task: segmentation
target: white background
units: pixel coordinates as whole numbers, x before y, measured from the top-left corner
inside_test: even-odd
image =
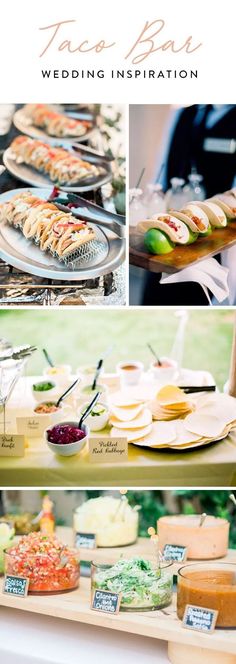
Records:
[[[140,6],[130,0],[105,0],[81,2],[69,0],[65,3],[57,3],[52,0],[41,0],[37,3],[26,0],[6,2],[1,17],[1,80],[2,102],[27,102],[31,101],[58,102],[70,102],[83,100],[83,102],[182,103],[231,103],[235,101],[235,93],[233,69],[234,27],[233,10],[234,0],[224,0],[223,4],[207,0],[193,3],[188,0],[170,0],[160,1],[146,0]],[[165,20],[166,25],[156,42],[156,47],[168,39],[175,39],[178,46],[191,34],[195,43],[204,42],[202,47],[190,56],[183,52],[174,55],[169,51],[164,52],[158,51],[135,68],[156,69],[198,69],[199,79],[118,80],[109,80],[109,69],[130,68],[130,62],[124,60],[125,55],[138,36],[145,22],[161,18]],[[87,38],[91,45],[102,39],[116,42],[116,46],[99,54],[69,54],[65,51],[58,53],[54,47],[42,58],[38,57],[46,42],[46,33],[38,28],[57,22],[76,18],[76,23],[62,31],[60,41],[70,37],[75,46]],[[69,69],[106,69],[107,75],[106,79],[43,80],[40,73],[42,68]]]

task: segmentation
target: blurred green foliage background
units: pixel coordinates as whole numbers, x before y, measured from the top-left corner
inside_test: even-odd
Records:
[[[143,361],[147,369],[152,358],[146,344],[150,341],[159,355],[170,355],[178,325],[178,319],[174,311],[166,309],[136,309],[116,310],[110,309],[93,311],[83,308],[75,310],[66,309],[48,310],[37,309],[27,310],[0,310],[0,336],[8,338],[15,344],[29,343],[37,345],[38,350],[29,361],[27,371],[31,374],[41,374],[45,361],[41,351],[45,346],[56,363],[70,363],[75,371],[80,364],[94,364],[110,344],[114,345],[112,354],[105,361],[105,371],[114,371],[117,362],[130,359]],[[228,376],[233,329],[233,310],[217,310],[209,308],[204,310],[190,311],[186,332],[183,365],[193,369],[202,369],[210,371],[214,376],[219,387],[222,388]]]
[[[174,513],[193,514],[206,512],[208,514],[227,519],[230,521],[230,547],[236,548],[236,508],[229,498],[230,494],[230,490],[202,490],[196,490],[180,489],[182,490],[164,491],[147,490],[145,491],[129,491],[127,495],[131,504],[140,504],[141,508],[140,513],[140,536],[146,536],[148,527],[156,525],[156,520],[161,516]]]
[[[149,526],[156,528],[158,518],[167,514],[200,514],[204,512],[210,515],[228,519],[230,523],[230,547],[236,549],[236,508],[230,498],[231,489],[199,489],[134,490],[127,490],[126,495],[130,504],[140,506],[139,517],[139,536],[148,537],[148,530]],[[72,526],[74,509],[88,499],[107,494],[120,498],[119,490],[88,490],[84,489],[80,490],[66,489],[68,490],[4,490],[0,491],[0,515],[7,513],[18,514],[25,511],[37,514],[41,508],[43,495],[49,492],[54,505],[54,509],[57,525]],[[236,497],[236,489],[233,493]]]

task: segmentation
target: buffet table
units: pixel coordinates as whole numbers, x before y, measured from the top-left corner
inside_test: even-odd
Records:
[[[129,444],[128,461],[119,461],[115,463],[93,464],[89,461],[89,455],[86,447],[78,455],[70,457],[64,457],[51,453],[42,437],[29,439],[24,457],[0,457],[0,483],[2,487],[13,486],[34,486],[47,487],[51,486],[80,487],[109,487],[144,486],[149,487],[188,486],[234,486],[236,482],[236,434],[232,433],[223,440],[195,450],[178,452],[169,449],[164,451],[139,447]],[[11,397],[8,407],[18,408],[20,398],[28,407],[32,401],[30,386],[34,381],[40,379],[35,377],[29,377],[20,380]],[[98,434],[90,433],[91,437]]]
[[[122,660],[137,664],[145,661],[166,664],[170,661],[176,663],[188,661],[190,656],[194,664],[200,661],[221,664],[236,664],[236,630],[217,629],[212,633],[198,632],[184,628],[176,613],[176,593],[174,592],[171,604],[162,609],[150,611],[121,611],[115,614],[92,610],[90,606],[91,590],[91,582],[89,576],[83,577],[83,566],[78,589],[72,591],[55,594],[30,594],[23,598],[2,592],[3,578],[0,582],[0,654],[5,664],[54,664],[67,664],[78,661],[78,650],[80,659],[84,656],[88,662],[94,659],[94,646],[96,642],[96,661],[100,664],[108,664],[111,660],[116,664]],[[105,548],[90,550],[82,548],[80,552],[81,561],[112,564],[118,560],[120,556],[130,558],[137,556],[154,561],[156,550],[152,538],[138,538],[137,543],[124,547]],[[63,545],[71,547],[74,540],[73,529],[68,527],[56,527],[56,534]],[[220,562],[236,562],[236,550],[229,550]],[[183,563],[174,563],[172,569],[174,577]],[[191,565],[194,561],[185,561],[184,565]],[[122,640],[118,633],[122,631]]]

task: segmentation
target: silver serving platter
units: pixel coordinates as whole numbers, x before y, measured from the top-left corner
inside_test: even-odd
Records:
[[[57,186],[57,182],[52,182],[48,176],[41,173],[35,169],[33,167],[23,163],[18,163],[15,158],[10,147],[5,150],[3,157],[3,162],[9,172],[18,179],[33,186],[43,188],[48,187]],[[105,172],[97,177],[94,177],[89,180],[80,181],[80,184],[71,186],[60,186],[60,189],[69,192],[76,192],[78,193],[95,190],[107,183],[112,179],[112,173],[110,163],[101,159],[85,156],[86,160],[101,166],[104,168]],[[75,152],[71,151],[74,156],[83,156]]]
[[[96,232],[97,239],[103,244],[103,252],[92,258],[85,263],[78,261],[70,268],[47,252],[43,252],[31,241],[26,239],[20,230],[14,228],[7,223],[2,223],[0,229],[0,258],[12,266],[25,272],[38,276],[53,280],[58,280],[69,282],[96,278],[107,274],[118,268],[125,260],[125,238],[118,238],[114,232],[108,228],[104,229],[96,225],[96,210],[94,213],[94,223],[89,222]],[[0,194],[0,204],[11,199],[15,194],[25,191],[29,191],[46,200],[49,198],[49,189],[20,188]],[[101,208],[97,207],[97,222],[101,216]]]
[[[62,141],[65,143],[78,142],[82,142],[86,141],[91,136],[94,131],[96,127],[96,118],[94,114],[87,112],[79,111],[75,113],[64,113],[73,119],[89,120],[92,124],[92,128],[82,136],[76,137],[62,137],[60,138],[51,136],[44,131],[44,130],[37,127],[30,123],[29,119],[26,115],[23,107],[15,111],[13,118],[13,122],[16,128],[22,133],[26,134],[31,137],[40,139],[55,145],[61,145]],[[55,105],[53,108],[56,109]]]

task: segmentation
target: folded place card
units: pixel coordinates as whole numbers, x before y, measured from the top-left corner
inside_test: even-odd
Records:
[[[12,431],[16,430],[16,421],[15,412],[13,409],[7,408],[5,414],[5,422],[4,420],[4,416],[3,412],[4,411],[0,412],[0,433],[4,432],[4,430],[7,431]]]
[[[35,415],[30,415],[20,416],[16,418],[17,429],[18,433],[30,437],[40,437],[49,425],[48,416],[41,415],[39,416]]]
[[[124,436],[118,437],[108,438],[101,436],[97,436],[89,439],[89,455],[91,463],[118,463],[121,461],[128,461],[128,443],[127,438],[123,437]]]
[[[6,434],[0,433],[0,456],[9,457],[7,456],[23,457],[25,453],[25,440],[24,435],[14,434],[4,433]]]

